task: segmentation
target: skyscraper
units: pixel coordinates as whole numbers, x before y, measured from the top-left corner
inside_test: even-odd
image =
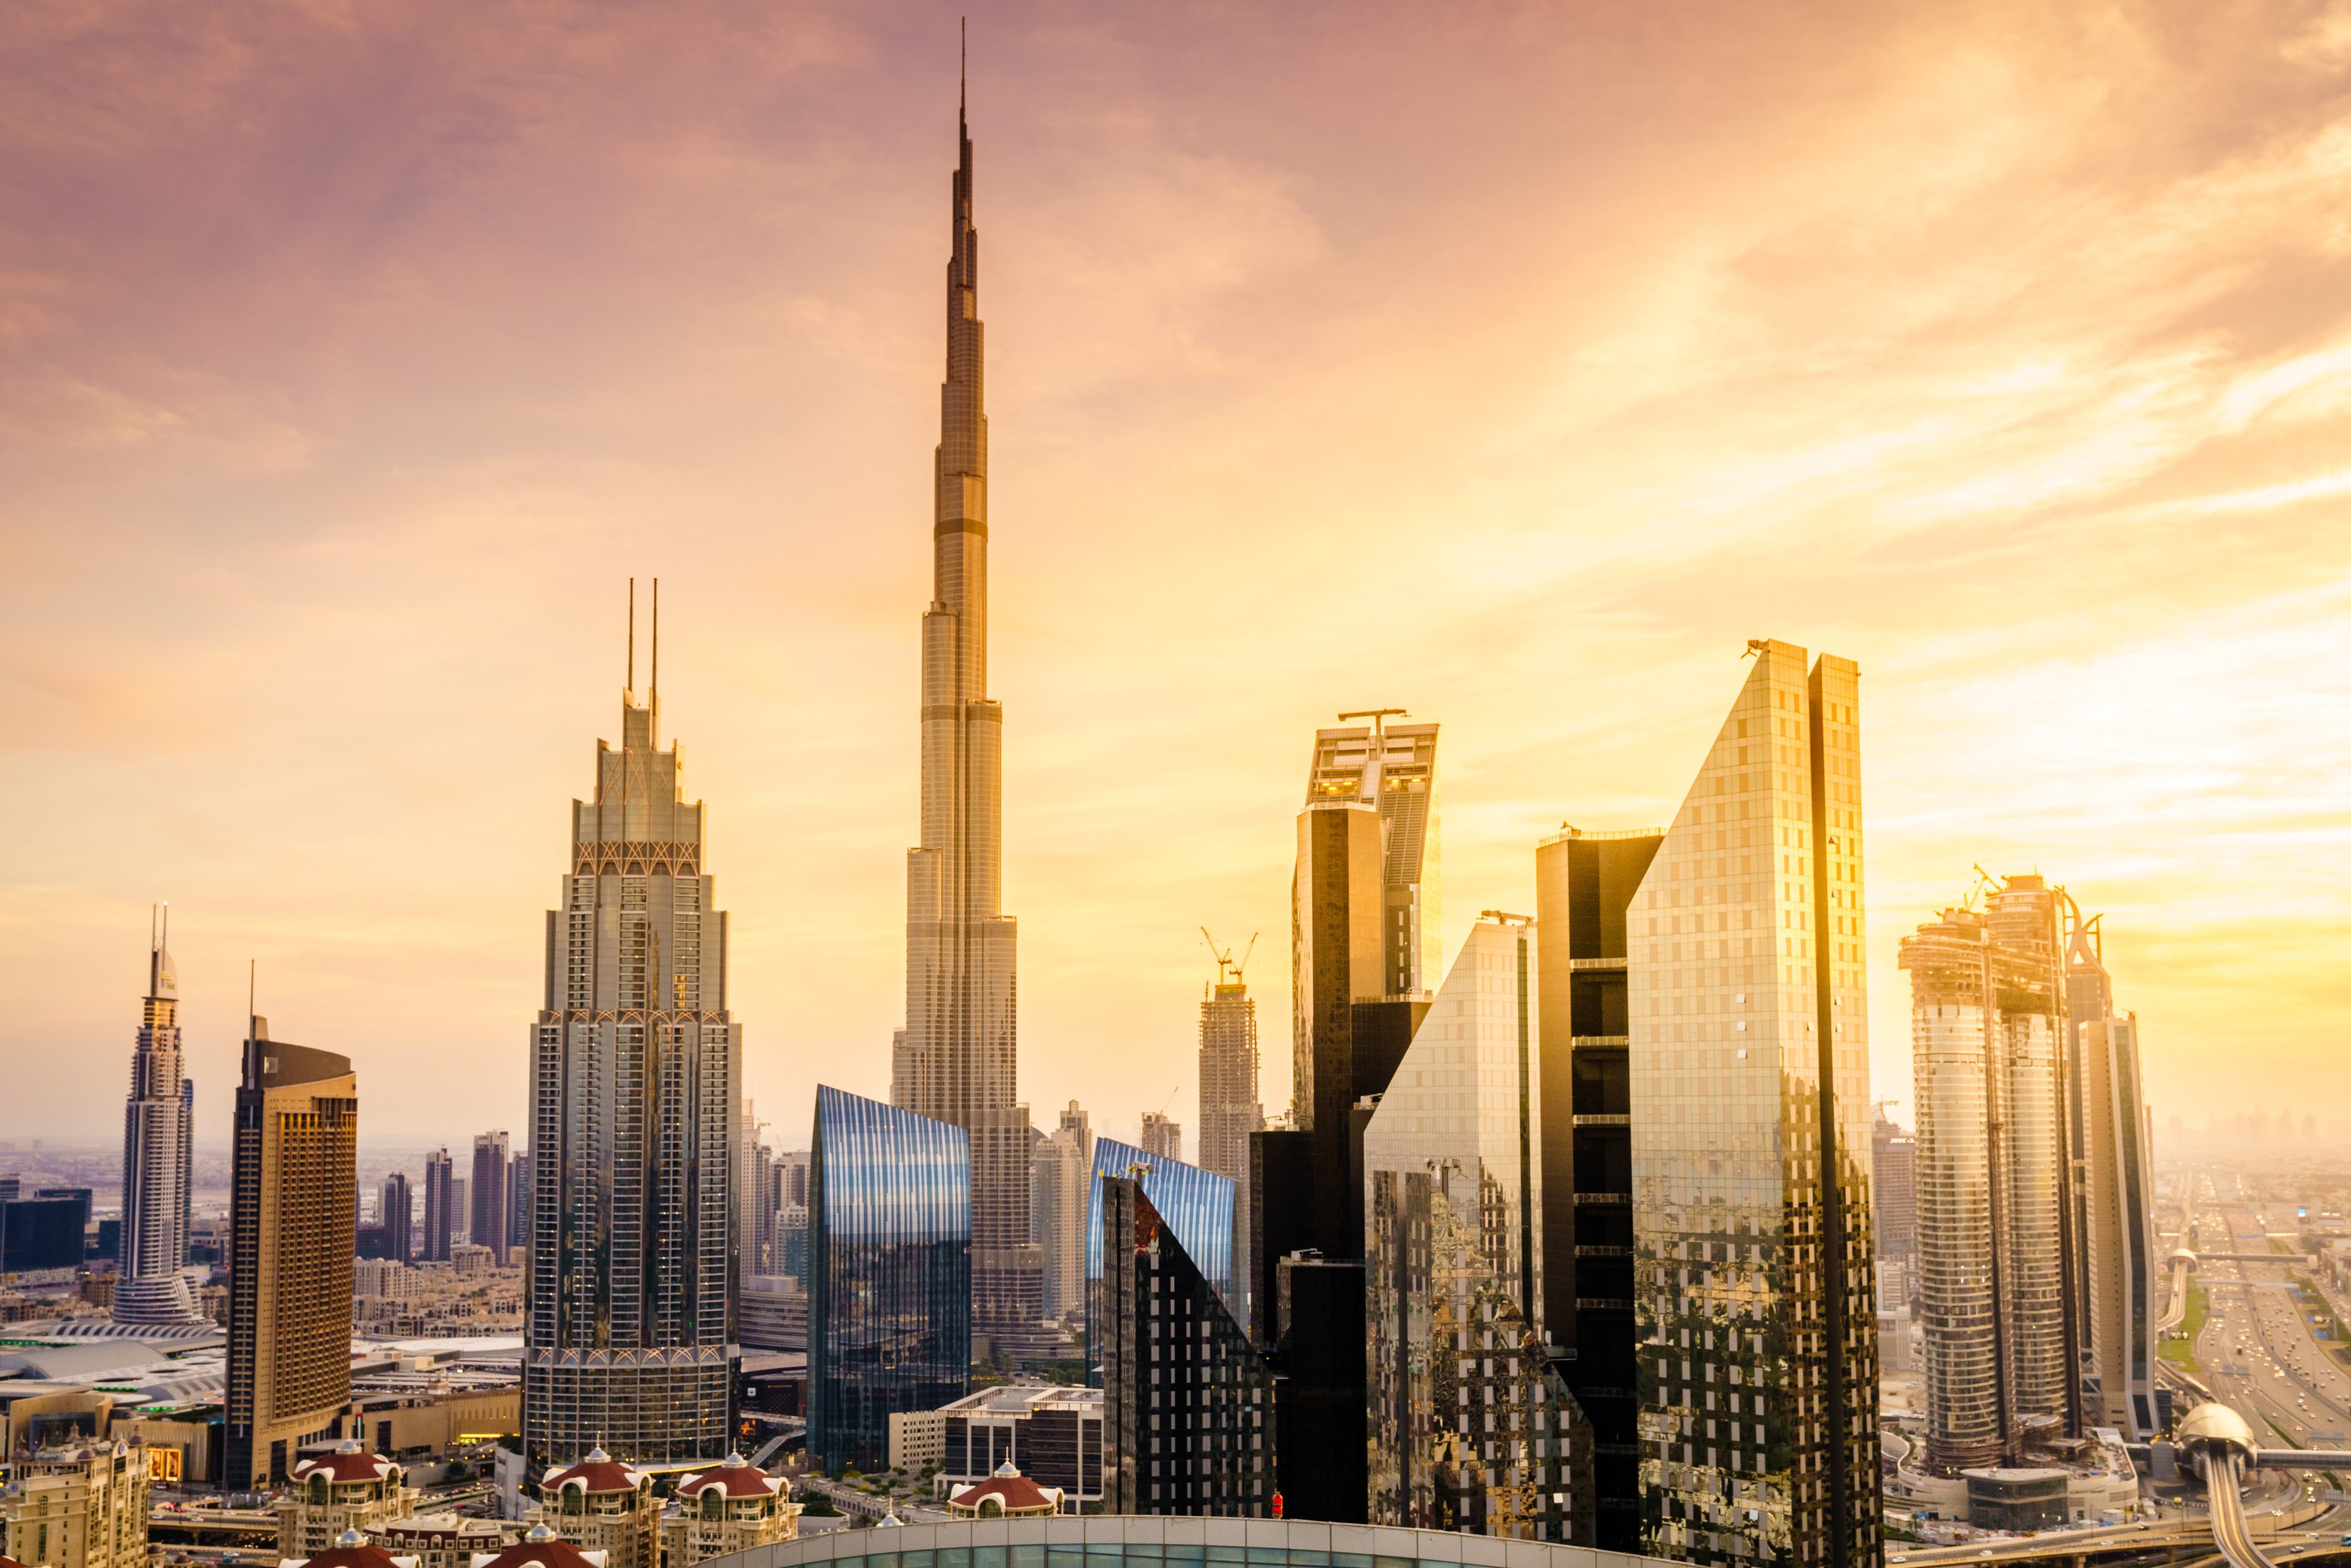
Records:
[[[1540,990],[1542,1323],[1548,1353],[1589,1423],[1593,1459],[1589,1489],[1589,1543],[1612,1552],[1638,1552],[1642,1539],[1634,1323],[1634,1225],[1628,1004],[1628,911],[1664,838],[1661,829],[1587,832],[1568,826],[1536,848]]]
[[[403,1264],[413,1262],[413,1201],[409,1180],[403,1173],[389,1174],[380,1188],[379,1222],[384,1237],[383,1256]]]
[[[1000,910],[1000,805],[1002,707],[987,695],[987,425],[984,406],[984,329],[977,310],[978,246],[973,221],[973,145],[959,105],[959,164],[952,181],[952,252],[946,276],[946,364],[941,396],[942,434],[935,455],[934,597],[922,622],[921,843],[908,853],[906,1028],[893,1049],[893,1104],[967,1130],[972,1163],[973,1317],[976,1329],[992,1337],[1032,1332],[1042,1312],[1041,1252],[1029,1238],[1029,1113],[1017,1099],[1016,922]]]
[[[2036,875],[2011,877],[1989,888],[1984,909],[1949,908],[1902,942],[1899,966],[1910,974],[1917,1126],[1914,1159],[1929,1467],[1943,1472],[1998,1462],[2016,1450],[2025,1416],[2053,1416],[2073,1427],[2076,1354],[2065,1285],[2075,1263],[2065,1230],[2064,1101],[2070,1051],[2059,894]]]
[[[2096,1406],[2090,1415],[2096,1424],[2114,1427],[2139,1440],[2160,1429],[2153,1395],[2158,1260],[2156,1249],[2150,1115],[2143,1098],[2137,1016],[2098,1017],[2083,1024],[2076,1046],[2083,1058],[2087,1130],[2085,1185],[2089,1197],[2083,1249],[2090,1288],[2087,1322]]]
[[[1147,1155],[1179,1162],[1182,1158],[1182,1135],[1180,1124],[1164,1113],[1144,1112],[1141,1123],[1140,1146]]]
[[[293,1458],[304,1443],[325,1436],[350,1396],[352,1262],[356,1226],[357,1082],[347,1057],[269,1038],[266,1019],[255,1016],[243,1049],[242,1080],[236,1097],[232,1181],[230,1309],[223,1486],[231,1490],[284,1482]]]
[[[1198,1163],[1202,1168],[1245,1184],[1249,1165],[1249,1136],[1264,1126],[1259,1093],[1259,1052],[1255,1001],[1248,993],[1240,966],[1220,953],[1218,978],[1206,988],[1200,1009],[1198,1061],[1200,1121]]]
[[[1040,1143],[1032,1172],[1031,1221],[1033,1237],[1041,1249],[1044,1314],[1050,1318],[1066,1319],[1082,1314],[1085,1308],[1086,1255],[1093,1142],[1088,1115],[1074,1099],[1061,1112],[1056,1130]]]
[[[423,1233],[419,1249],[419,1260],[429,1262],[449,1262],[456,1229],[456,1183],[455,1164],[446,1147],[427,1154],[423,1175]]]
[[[1756,662],[1643,879],[1631,908],[1627,999],[1635,1281],[1645,1551],[1686,1561],[1873,1568],[1882,1560],[1874,1274],[1869,1220],[1869,1134],[1856,666],[1824,654],[1807,672],[1805,650],[1774,641],[1749,644]]]
[[[1591,1538],[1590,1431],[1541,1342],[1544,1204],[1539,1176],[1543,1120],[1536,929],[1521,916],[1488,916],[1475,925],[1364,1133],[1370,1522],[1555,1542]]]
[[[530,1063],[534,1216],[525,1314],[523,1449],[535,1468],[573,1460],[600,1445],[631,1462],[666,1464],[723,1456],[732,1441],[735,1376],[733,1180],[741,1092],[741,1030],[727,1009],[727,925],[705,863],[705,807],[684,800],[677,748],[662,749],[658,733],[658,601],[656,583],[649,697],[641,706],[633,695],[633,628],[620,748],[598,743],[594,800],[573,802],[569,857],[558,909],[548,914],[544,1003],[532,1031]]]
[[[533,1162],[528,1152],[518,1152],[511,1157],[507,1185],[507,1246],[511,1250],[528,1247],[530,1234]]]
[[[176,974],[167,948],[168,905],[151,935],[150,985],[136,1040],[126,1111],[119,1274],[111,1311],[116,1321],[131,1324],[203,1322],[183,1269],[186,1261],[193,1085],[184,1076],[177,1010]]]
[[[940,1408],[967,1393],[971,1354],[971,1163],[967,1133],[958,1126],[819,1085],[809,1166],[810,1231],[807,1281],[810,1393],[808,1454],[824,1470],[876,1469],[886,1460],[890,1414]]]
[[[495,1264],[505,1265],[508,1251],[510,1155],[508,1133],[501,1129],[475,1135],[473,1150],[473,1171],[468,1188],[469,1215],[468,1234],[472,1243],[491,1249]]]
[[[1881,1104],[1873,1124],[1873,1155],[1875,1235],[1878,1257],[1908,1260],[1915,1256],[1917,1241],[1916,1137],[1887,1116]]]
[[[1385,709],[1339,716],[1372,718],[1372,726],[1317,729],[1311,765],[1307,801],[1351,800],[1374,807],[1382,824],[1382,977],[1374,992],[1392,996],[1422,993],[1444,969],[1440,948],[1442,936],[1436,762],[1437,726],[1432,723],[1387,725],[1385,720],[1405,710]]]

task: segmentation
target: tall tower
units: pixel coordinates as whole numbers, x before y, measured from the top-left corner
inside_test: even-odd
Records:
[[[1259,1096],[1259,1045],[1255,1004],[1245,987],[1244,959],[1235,963],[1228,951],[1217,953],[1220,973],[1201,1001],[1199,1017],[1198,1091],[1200,1115],[1198,1162],[1201,1167],[1246,1186],[1249,1134],[1263,1128],[1263,1114]]]
[[[737,1362],[731,1190],[741,1096],[741,1032],[726,1008],[727,923],[704,866],[704,805],[683,800],[679,751],[658,744],[656,583],[652,693],[642,706],[633,696],[633,638],[620,749],[598,743],[595,799],[573,803],[569,871],[548,922],[544,1004],[531,1035],[533,1206],[523,1364],[525,1453],[534,1468],[573,1461],[599,1446],[631,1462],[667,1464],[723,1455],[730,1443]]]
[[[1440,864],[1436,769],[1437,724],[1385,724],[1404,709],[1384,709],[1340,715],[1341,719],[1371,718],[1372,726],[1317,729],[1306,803],[1353,801],[1375,808],[1380,817],[1383,961],[1379,983],[1368,990],[1389,997],[1424,994],[1445,971],[1441,959]]]
[[[509,1136],[503,1129],[477,1134],[474,1141],[472,1175],[468,1188],[469,1213],[468,1236],[474,1244],[490,1248],[495,1262],[502,1266],[507,1262],[509,1194]]]
[[[116,1321],[128,1323],[193,1322],[203,1321],[183,1270],[186,1255],[193,1085],[183,1077],[174,967],[167,949],[168,905],[151,933],[150,984],[134,1051],[126,1110],[120,1273],[112,1310]]]
[[[893,1104],[967,1131],[972,1166],[973,1327],[990,1338],[1032,1331],[1041,1317],[1041,1250],[1029,1239],[1029,1113],[1017,1100],[1016,923],[1000,906],[1001,706],[987,695],[987,430],[984,408],[984,329],[977,308],[977,241],[973,223],[973,143],[959,103],[959,163],[952,182],[952,250],[946,278],[946,364],[941,396],[942,433],[935,458],[934,597],[922,621],[921,842],[908,853],[906,1028],[893,1052]]]
[[[301,1446],[322,1433],[349,1401],[352,1270],[356,1225],[356,1080],[347,1057],[269,1038],[266,1019],[254,1016],[244,1045],[242,1081],[236,1095],[231,1219],[231,1272],[223,1487],[235,1491],[285,1481]]]
[[[1777,641],[1754,641],[1752,668],[1628,907],[1627,1028],[1636,1379],[1645,1552],[1698,1563],[1771,1563],[1794,1568],[1876,1568],[1883,1560],[1865,974],[1857,666]]]

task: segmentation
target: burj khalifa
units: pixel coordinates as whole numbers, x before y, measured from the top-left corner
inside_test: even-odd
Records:
[[[905,1028],[893,1053],[893,1100],[900,1107],[967,1129],[972,1164],[973,1327],[1000,1356],[1036,1328],[1041,1314],[1041,1251],[1029,1236],[1029,1117],[1017,1092],[1016,921],[1000,911],[1002,706],[987,695],[987,425],[984,409],[984,329],[977,306],[978,246],[973,221],[973,161],[967,120],[959,108],[959,163],[953,179],[952,240],[945,288],[946,358],[935,466],[934,593],[921,627],[921,841],[909,852]]]

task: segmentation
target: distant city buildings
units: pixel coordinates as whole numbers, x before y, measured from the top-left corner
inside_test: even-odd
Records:
[[[1873,1262],[1857,673],[1852,662],[1769,640],[1749,644],[1755,662],[1629,905],[1627,979],[1635,1350],[1646,1552],[1685,1561],[1870,1568],[1883,1559]]]
[[[202,1322],[192,1281],[186,1277],[193,1084],[184,1076],[175,969],[168,950],[168,905],[151,935],[150,982],[135,1044],[125,1113],[124,1155],[118,1268],[110,1311],[116,1321],[132,1325]]]
[[[1082,1315],[1085,1309],[1085,1267],[1093,1140],[1088,1114],[1074,1099],[1061,1112],[1055,1131],[1040,1141],[1031,1168],[1031,1232],[1041,1252],[1042,1312],[1050,1320],[1067,1321]]]
[[[378,1225],[381,1233],[381,1257],[404,1264],[417,1260],[413,1246],[414,1205],[407,1175],[395,1172],[387,1176],[380,1189]]]
[[[1916,1257],[1917,1227],[1916,1137],[1888,1117],[1881,1104],[1873,1124],[1872,1157],[1876,1244],[1879,1259],[1908,1261]]]
[[[970,1373],[972,1322],[972,1169],[969,1136],[964,1128],[820,1085],[809,1167],[810,1229],[808,1283],[810,1394],[808,1451],[814,1465],[827,1471],[878,1469],[887,1457],[891,1414],[937,1409],[966,1395]]]
[[[424,1262],[447,1262],[457,1233],[455,1166],[446,1147],[427,1154],[423,1173],[423,1234],[417,1256]]]
[[[1144,1113],[1141,1124],[1140,1145],[1144,1152],[1155,1157],[1181,1161],[1183,1157],[1181,1125],[1161,1113]]]
[[[569,862],[546,927],[545,1000],[531,1032],[530,1074],[535,1206],[524,1338],[524,1451],[534,1467],[566,1463],[600,1446],[647,1465],[716,1459],[732,1447],[738,1349],[734,1315],[736,1158],[741,1112],[741,1030],[727,1009],[727,923],[705,862],[705,806],[684,800],[680,752],[659,740],[657,583],[649,697],[640,706],[633,688],[633,610],[621,746],[597,745],[594,798],[572,802]],[[501,1144],[491,1164],[503,1177],[507,1154]]]
[[[285,1482],[303,1444],[326,1432],[350,1396],[351,1298],[357,1200],[355,1176],[358,1118],[356,1079],[347,1057],[270,1038],[266,1019],[254,1017],[243,1050],[242,1079],[235,1100],[224,1484],[234,1490]]]

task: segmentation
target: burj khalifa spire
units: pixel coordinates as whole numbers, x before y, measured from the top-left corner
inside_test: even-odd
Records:
[[[946,277],[946,373],[941,391],[941,434],[935,458],[934,594],[921,628],[921,844],[909,852],[905,1029],[894,1052],[893,1098],[899,1106],[968,1130],[972,1164],[974,1327],[1001,1352],[1007,1340],[1035,1330],[1041,1314],[1041,1252],[1029,1239],[1029,1115],[1017,1092],[1016,922],[1000,911],[1000,804],[1002,709],[987,693],[987,424],[984,408],[984,329],[977,308],[978,243],[973,222],[973,152],[966,115],[958,106],[959,162],[952,182],[951,252]]]

